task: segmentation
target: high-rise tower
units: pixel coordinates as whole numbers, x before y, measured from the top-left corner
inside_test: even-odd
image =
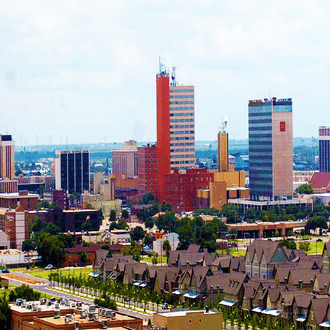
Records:
[[[227,118],[225,118],[219,130],[218,137],[218,171],[221,172],[227,172],[229,169],[229,164],[228,143],[227,122]]]
[[[322,172],[330,172],[330,127],[321,126],[320,128],[319,126],[319,171]]]
[[[194,100],[194,86],[179,86],[176,81],[175,68],[173,68],[171,76],[170,95],[170,153],[171,169],[185,170],[194,167],[196,163],[195,158],[195,123]]]
[[[274,98],[270,99],[259,100],[249,101],[249,109],[248,113],[249,121],[249,164],[250,168],[249,173],[250,197],[253,200],[278,200],[282,198],[291,199],[293,194],[293,148],[292,125],[292,99],[279,99]]]
[[[157,199],[158,203],[163,203],[165,196],[165,175],[170,172],[170,105],[169,78],[169,74],[164,66],[160,64],[160,70],[156,77],[156,86],[157,108],[157,146],[156,144],[157,152]]]
[[[1,138],[0,145],[0,175],[3,180],[10,180],[14,179],[15,175],[14,153],[14,142],[11,135],[1,135],[0,138]]]

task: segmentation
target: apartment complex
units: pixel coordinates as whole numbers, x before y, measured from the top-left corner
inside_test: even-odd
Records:
[[[194,86],[178,86],[175,77],[175,70],[173,70],[171,75],[170,98],[170,154],[171,170],[177,169],[182,170],[194,167],[196,163],[195,156],[195,129]]]
[[[90,185],[90,158],[89,151],[86,150],[62,151],[57,150],[55,153],[55,187],[57,191],[62,189],[67,190],[69,194],[75,193],[83,193],[84,189],[89,191]]]
[[[319,171],[322,172],[330,172],[330,127],[321,126],[320,128],[319,126]]]
[[[11,180],[15,178],[15,174],[14,153],[14,142],[11,135],[1,135],[0,138],[0,177],[4,180]]]
[[[292,125],[292,99],[290,98],[277,100],[275,97],[271,99],[257,100],[249,101],[248,111],[249,125],[249,156],[250,170],[249,174],[250,180],[250,198],[253,200],[269,200],[291,199],[293,192],[293,148]]]

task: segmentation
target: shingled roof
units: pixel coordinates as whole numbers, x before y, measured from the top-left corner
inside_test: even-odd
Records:
[[[322,190],[324,190],[328,188],[330,184],[330,173],[318,172],[314,172],[314,173],[309,182],[315,192]]]

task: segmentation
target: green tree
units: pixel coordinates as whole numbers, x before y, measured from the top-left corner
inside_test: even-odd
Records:
[[[57,236],[53,236],[48,233],[43,233],[40,235],[39,242],[37,249],[38,254],[41,258],[42,262],[43,265],[52,264],[57,266],[58,267],[63,261],[64,263],[65,257],[66,251],[65,251],[63,242],[60,241]]]
[[[150,217],[146,219],[145,223],[145,227],[148,228],[152,229],[154,226],[154,222],[152,218]]]
[[[0,316],[1,328],[5,330],[9,330],[12,328],[11,323],[11,309],[7,300],[4,295],[1,299],[0,297]]]
[[[48,201],[46,200],[42,200],[41,203],[41,207],[44,208],[50,208],[50,205]]]
[[[87,220],[81,224],[81,230],[88,231],[90,231],[92,229],[92,225],[90,221],[88,220]]]
[[[310,247],[310,242],[300,242],[299,245],[299,249],[302,250],[303,250],[307,253]]]
[[[144,244],[147,246],[151,246],[153,244],[153,240],[151,236],[147,235],[145,235],[144,240]]]
[[[9,301],[10,302],[14,302],[18,298],[26,299],[26,301],[32,301],[39,300],[41,293],[37,291],[34,290],[27,285],[23,284],[23,285],[16,287],[12,290],[10,292],[8,297]]]
[[[31,239],[26,239],[28,240],[23,241],[22,246],[22,251],[24,252],[28,252],[32,250],[35,250],[35,245]]]
[[[177,231],[179,238],[179,244],[178,249],[185,250],[189,247],[190,244],[195,242],[195,237],[193,229],[191,225],[191,222],[189,218],[183,218],[180,222]]]
[[[94,209],[92,205],[89,203],[88,202],[85,208],[86,209]]]
[[[98,216],[101,221],[104,219],[103,211],[101,207],[98,211]]]
[[[122,210],[122,218],[126,219],[126,221],[129,217],[129,214],[127,210],[123,209],[125,210]]]
[[[144,238],[145,234],[145,232],[142,227],[138,226],[136,227],[131,231],[130,235],[133,241],[137,242]]]
[[[313,189],[311,185],[307,184],[304,184],[300,186],[296,189],[296,192],[299,194],[313,194]]]
[[[152,193],[150,192],[146,193],[145,193],[142,198],[141,202],[143,203],[141,204],[148,204],[152,201],[154,201],[154,197]]]
[[[76,245],[74,239],[72,235],[68,234],[61,233],[57,235],[58,239],[62,242],[65,248],[72,248]]]
[[[169,241],[167,240],[166,239],[163,243],[162,248],[166,253],[166,256],[167,260],[169,256],[169,252],[171,251],[171,246]]]
[[[110,221],[112,222],[116,221],[116,211],[115,210],[111,210],[110,212],[110,216],[108,217],[110,217]]]
[[[80,256],[80,260],[81,264],[82,264],[86,263],[88,259],[88,255],[86,251],[84,249],[82,252],[81,250]]]

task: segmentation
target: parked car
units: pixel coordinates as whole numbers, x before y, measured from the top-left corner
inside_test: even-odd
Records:
[[[53,269],[53,266],[50,264],[48,264],[45,268],[45,270],[49,270]]]
[[[2,273],[5,274],[5,273],[9,273],[11,272],[7,269],[6,268],[2,269]]]
[[[162,306],[162,310],[163,309],[167,310],[168,308],[168,303],[167,302],[163,302]]]
[[[324,241],[320,238],[315,241],[317,242],[322,242]]]

